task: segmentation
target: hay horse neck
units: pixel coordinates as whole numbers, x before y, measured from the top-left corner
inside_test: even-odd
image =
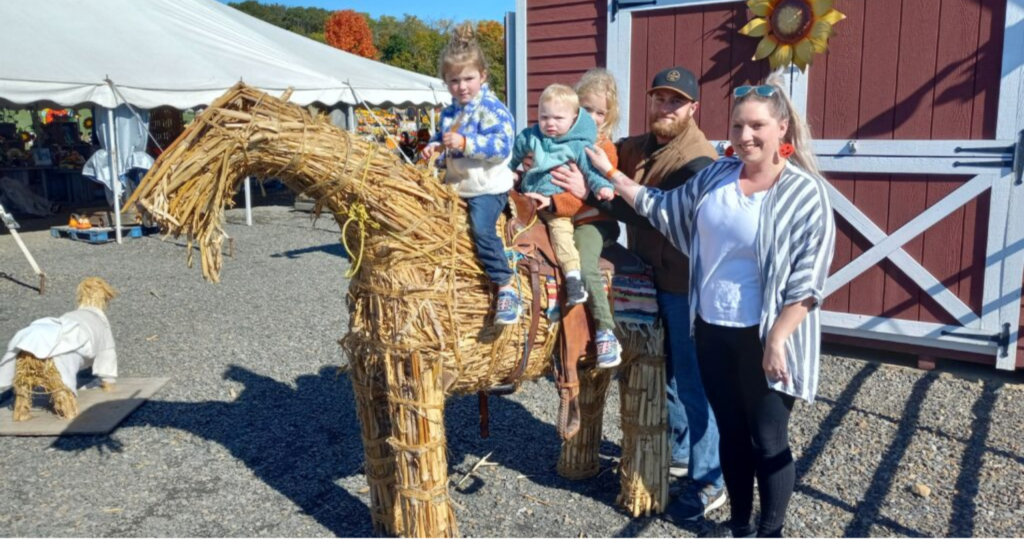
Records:
[[[526,380],[547,375],[558,330],[532,308],[529,278],[520,274],[526,308],[520,324],[500,329],[489,323],[490,291],[475,257],[466,222],[465,205],[452,190],[425,171],[406,164],[377,145],[360,140],[295,105],[240,84],[218,99],[163,153],[127,204],[139,203],[172,236],[184,235],[199,244],[204,277],[215,282],[220,276],[223,211],[247,175],[280,178],[291,190],[311,195],[334,215],[359,268],[350,285],[350,329],[342,344],[348,354],[365,455],[365,471],[371,494],[371,516],[377,532],[407,536],[456,536],[459,532],[450,500],[444,422],[445,397],[453,393],[465,394],[499,385],[518,369]],[[623,328],[625,350],[621,383],[622,459],[619,466],[622,490],[616,502],[635,517],[662,511],[668,500],[665,384],[660,327],[650,331]],[[592,369],[580,372],[578,404],[582,413],[579,434],[563,443],[558,469],[563,476],[580,479],[598,474],[603,410],[611,372]],[[538,317],[538,330],[524,367],[520,366],[531,317]],[[579,343],[572,353],[585,353]]]

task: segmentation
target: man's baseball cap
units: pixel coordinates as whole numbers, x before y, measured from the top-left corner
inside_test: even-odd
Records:
[[[692,101],[699,101],[699,87],[695,75],[690,71],[682,67],[677,66],[663,70],[656,75],[653,80],[648,95],[658,90],[664,89],[673,91],[678,93]]]

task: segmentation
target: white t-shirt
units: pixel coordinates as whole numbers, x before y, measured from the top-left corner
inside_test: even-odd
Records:
[[[707,323],[729,327],[751,327],[759,324],[762,306],[762,289],[756,247],[760,210],[767,191],[747,196],[740,190],[738,170],[735,178],[709,193],[697,214],[696,227],[699,235],[700,285],[699,314]]]

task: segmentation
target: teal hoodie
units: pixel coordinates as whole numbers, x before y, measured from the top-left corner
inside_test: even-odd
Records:
[[[520,183],[519,190],[524,193],[536,193],[547,196],[562,193],[563,189],[553,184],[550,170],[574,161],[583,174],[590,190],[594,192],[602,188],[613,188],[611,183],[592,167],[584,150],[587,147],[593,147],[597,139],[597,126],[587,112],[581,109],[576,121],[568,133],[559,137],[552,137],[545,135],[537,124],[520,132],[514,143],[510,166],[514,171],[521,163],[525,156],[532,152],[533,156],[533,167],[525,173]]]

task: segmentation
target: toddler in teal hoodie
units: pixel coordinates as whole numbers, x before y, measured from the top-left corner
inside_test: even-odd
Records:
[[[552,183],[551,169],[567,166],[571,162],[576,163],[587,182],[588,186],[598,199],[609,200],[614,197],[614,189],[611,183],[591,166],[583,149],[593,146],[597,139],[597,127],[589,114],[579,114],[580,107],[578,96],[572,88],[557,83],[546,88],[540,98],[537,124],[520,132],[514,143],[510,168],[515,169],[532,153],[532,166],[524,172],[519,187],[520,192],[548,197],[564,191]],[[538,215],[547,223],[551,241],[566,281],[567,304],[571,306],[587,301],[587,293],[582,283],[580,257],[573,238],[574,228],[571,217],[560,217],[542,208]]]

